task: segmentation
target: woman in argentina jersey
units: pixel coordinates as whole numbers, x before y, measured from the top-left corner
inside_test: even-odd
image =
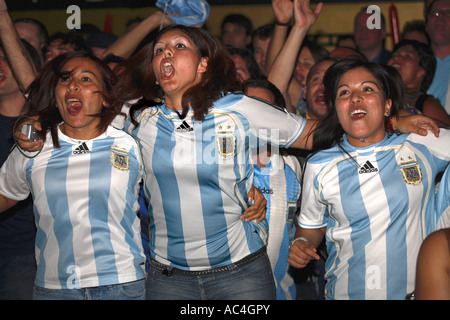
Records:
[[[424,238],[436,229],[435,200],[435,176],[446,168],[450,159],[449,145],[450,135],[449,130],[441,130],[439,138],[430,133],[424,137],[414,134],[386,134],[386,119],[398,111],[400,99],[394,81],[382,66],[353,58],[347,58],[333,65],[325,74],[324,81],[325,90],[332,107],[332,116],[316,129],[314,140],[316,152],[309,160],[305,169],[301,211],[298,221],[300,226],[290,252],[289,261],[294,267],[304,267],[311,259],[319,259],[314,249],[326,234],[328,257],[326,264],[326,299],[404,299],[414,288],[416,261],[420,246]]]
[[[142,164],[138,147],[134,139],[126,133],[110,126],[111,121],[119,112],[110,105],[113,100],[115,78],[108,66],[93,56],[82,53],[69,53],[56,58],[49,63],[31,86],[27,104],[39,117],[42,126],[41,137],[45,143],[39,154],[31,158],[14,149],[0,170],[0,207],[2,211],[32,193],[37,227],[36,246],[37,272],[33,299],[145,299],[144,257],[140,235],[140,223],[137,216],[139,183],[142,177]]]

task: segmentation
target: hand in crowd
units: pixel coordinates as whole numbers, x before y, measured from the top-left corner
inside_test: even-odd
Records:
[[[398,117],[397,121],[395,125],[395,128],[403,133],[415,133],[424,136],[428,135],[428,131],[430,131],[437,137],[439,137],[439,133],[440,129],[434,120],[428,117],[421,115],[410,115],[412,116],[401,117],[403,116]]]
[[[319,260],[320,258],[318,254],[316,249],[309,243],[303,240],[298,240],[293,243],[289,250],[288,263],[292,266],[296,268],[302,268],[306,267],[308,263],[312,260]]]
[[[273,0],[272,3],[272,7],[277,21],[283,23],[288,23],[291,19],[293,15],[293,9],[294,3],[290,0]]]
[[[313,25],[316,21],[321,11],[323,6],[322,2],[319,3],[313,11],[309,4],[309,0],[294,0],[294,10],[295,24],[302,28],[308,28]]]
[[[30,152],[35,152],[41,150],[43,146],[43,142],[42,139],[40,139],[36,141],[28,141],[27,136],[24,135],[21,130],[22,130],[23,125],[28,124],[32,124],[37,131],[41,131],[42,130],[41,123],[33,118],[27,117],[27,119],[22,122],[21,122],[16,125],[14,134],[14,138],[19,147],[24,150]]]
[[[247,209],[241,217],[241,219],[245,219],[245,221],[257,220],[257,223],[261,222],[266,216],[266,207],[267,201],[262,193],[253,185],[248,194],[248,198],[249,202],[253,202],[254,199],[254,204]]]

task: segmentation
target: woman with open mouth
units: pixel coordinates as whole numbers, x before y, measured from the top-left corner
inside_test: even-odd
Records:
[[[40,144],[44,145],[37,155],[23,155],[18,148],[14,149],[2,167],[0,173],[0,212],[32,193],[37,228],[36,245],[37,271],[33,299],[40,300],[109,300],[122,299],[141,300],[145,298],[145,262],[140,235],[140,221],[137,216],[139,183],[142,177],[142,164],[138,147],[134,139],[124,132],[111,126],[111,122],[120,112],[120,108],[113,108],[115,77],[107,65],[95,57],[81,52],[72,52],[57,57],[47,64],[28,90],[27,105],[40,122]]]
[[[290,264],[298,268],[305,267],[311,260],[319,258],[315,250],[325,235],[327,243],[328,257],[326,264],[326,299],[403,299],[414,290],[416,260],[421,243],[426,236],[435,230],[440,217],[435,214],[435,177],[444,170],[450,161],[450,131],[442,129],[438,138],[430,133],[426,135],[391,133],[389,117],[397,114],[401,104],[398,87],[385,67],[356,58],[346,58],[329,67],[324,77],[325,92],[331,104],[331,116],[318,125],[314,138],[314,154],[308,160],[305,170],[301,211],[298,219],[299,225],[289,257]]]

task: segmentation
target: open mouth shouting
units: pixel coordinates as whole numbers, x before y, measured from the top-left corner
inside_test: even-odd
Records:
[[[318,103],[316,104],[327,105],[327,98],[323,90],[322,91],[321,89],[315,97],[315,102]]]
[[[174,75],[175,70],[173,64],[168,60],[163,60],[161,63],[160,67],[161,75],[161,80],[166,80],[171,79]]]
[[[360,109],[356,109],[350,112],[350,118],[353,120],[357,120],[361,119],[366,116],[367,112],[368,111]]]
[[[68,113],[69,115],[74,116],[78,114],[81,110],[83,105],[81,101],[77,98],[73,97],[68,97],[66,98],[66,102]]]

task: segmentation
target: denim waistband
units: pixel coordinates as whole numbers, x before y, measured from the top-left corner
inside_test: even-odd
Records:
[[[170,276],[174,274],[193,276],[207,275],[227,271],[233,268],[241,267],[257,259],[265,254],[266,248],[264,245],[262,248],[238,261],[229,265],[208,269],[204,270],[194,271],[185,270],[163,264],[160,263],[153,259],[150,259],[150,264],[167,276]]]

